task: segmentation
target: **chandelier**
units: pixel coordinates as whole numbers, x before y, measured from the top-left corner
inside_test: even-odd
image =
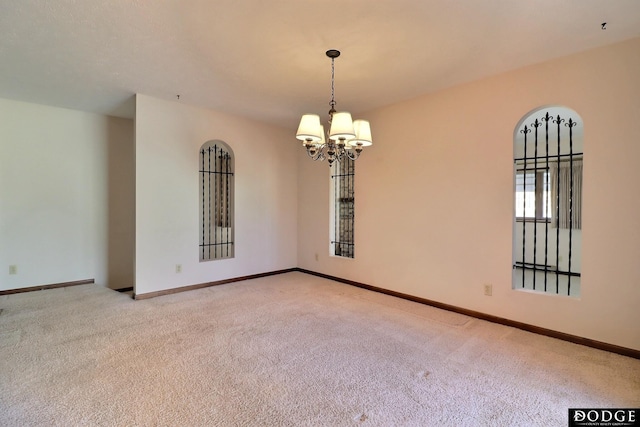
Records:
[[[331,97],[329,115],[329,131],[325,138],[325,127],[321,124],[319,115],[313,114],[304,114],[301,119],[296,136],[302,143],[310,157],[314,160],[327,160],[330,166],[336,161],[340,161],[347,157],[352,160],[357,160],[364,147],[372,145],[371,131],[369,122],[365,120],[352,120],[350,112],[337,112],[335,108],[335,98],[334,83],[335,71],[334,64],[335,58],[340,57],[340,51],[332,49],[326,52],[327,57],[331,58]]]

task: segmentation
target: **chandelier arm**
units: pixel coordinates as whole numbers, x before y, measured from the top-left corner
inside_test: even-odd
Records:
[[[346,154],[348,158],[354,161],[359,157],[362,151],[361,150],[357,150],[353,149],[355,150],[345,150],[345,154]]]
[[[344,159],[345,155],[348,156],[348,151],[350,150],[347,150],[345,145],[340,145],[337,151],[337,157],[336,155],[337,160],[341,162]]]
[[[311,146],[306,146],[306,149],[308,156],[312,158],[312,160],[317,161],[323,161],[325,158],[324,149],[326,144],[321,144],[323,145],[317,146],[315,147],[315,153],[313,153],[314,150],[312,150]]]

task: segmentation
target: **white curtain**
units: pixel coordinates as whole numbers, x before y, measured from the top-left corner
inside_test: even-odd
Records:
[[[576,229],[581,229],[582,197],[582,181],[583,163],[582,159],[575,159],[571,162],[567,161],[555,162],[549,165],[551,177],[551,212],[554,226],[565,229],[571,228]],[[559,204],[559,214],[558,211],[558,202]],[[571,192],[571,186],[574,190]],[[570,204],[570,196],[572,200]]]

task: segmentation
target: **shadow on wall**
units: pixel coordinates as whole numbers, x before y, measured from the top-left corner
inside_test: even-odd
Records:
[[[107,208],[106,277],[106,286],[113,289],[134,287],[135,228],[135,145],[134,124],[133,120],[109,117],[107,128],[107,137],[108,141],[107,150]]]

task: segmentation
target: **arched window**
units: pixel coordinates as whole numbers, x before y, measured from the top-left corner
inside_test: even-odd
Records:
[[[581,274],[583,136],[583,124],[579,115],[573,110],[563,107],[548,107],[538,109],[525,116],[516,127],[514,135],[514,194],[513,289],[524,289],[571,296],[580,296]]]
[[[200,261],[207,261],[234,257],[234,160],[233,153],[229,146],[220,140],[207,141],[200,149],[199,164],[200,177],[199,181],[200,193],[200,239],[199,252]]]

